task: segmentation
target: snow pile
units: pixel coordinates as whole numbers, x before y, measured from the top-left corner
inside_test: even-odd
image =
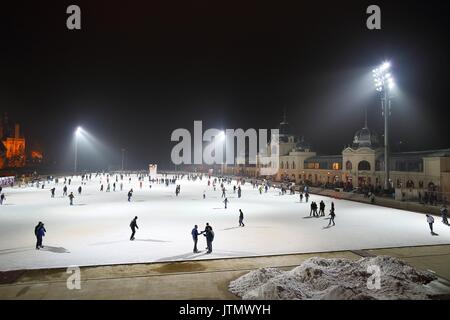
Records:
[[[346,259],[327,259],[315,257],[305,261],[299,266],[289,271],[285,271],[274,268],[263,268],[250,272],[231,282],[228,288],[231,292],[245,299],[255,300],[259,299],[268,300],[311,299],[317,300],[344,299],[379,299],[383,300],[396,299],[429,299],[432,293],[425,285],[436,279],[433,274],[417,270],[399,259],[387,256],[376,256],[378,257],[363,258],[357,261]],[[380,272],[380,289],[373,288],[376,284],[374,271],[378,265]]]

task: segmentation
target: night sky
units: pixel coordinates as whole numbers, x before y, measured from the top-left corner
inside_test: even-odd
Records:
[[[403,150],[423,150],[435,148],[450,148],[450,124],[446,112],[449,105],[449,8],[446,1],[248,1],[17,1],[12,4],[2,4],[0,16],[0,113],[8,111],[10,119],[21,123],[29,144],[39,144],[56,168],[72,167],[72,142],[74,129],[80,124],[102,143],[95,156],[87,150],[80,149],[80,168],[90,168],[121,164],[121,148],[127,148],[127,168],[144,168],[150,163],[158,163],[160,167],[170,168],[171,132],[180,127],[193,130],[193,120],[203,120],[205,128],[277,128],[285,107],[291,126],[321,154],[339,154],[344,146],[352,142],[353,134],[364,125],[364,108],[368,109],[369,127],[381,134],[383,130],[380,102],[371,82],[371,70],[387,58],[392,62],[398,93],[393,103],[392,128],[392,143],[404,142]],[[377,3],[382,9],[382,31],[371,31],[366,28],[366,6]],[[71,4],[80,5],[82,14],[82,31],[69,31],[66,27],[66,7]]]

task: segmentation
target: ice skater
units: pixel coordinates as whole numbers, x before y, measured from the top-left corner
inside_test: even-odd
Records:
[[[309,193],[306,193],[305,196],[306,203],[308,203],[309,199]]]
[[[138,218],[136,215],[135,218],[131,221],[130,226],[130,227],[132,231],[131,238],[130,236],[130,241],[136,240],[135,239],[134,234],[135,236],[136,229],[140,229],[139,228],[137,224],[137,220]]]
[[[447,225],[449,224],[448,221],[448,211],[446,205],[444,204],[441,208],[440,210],[442,218],[442,222]]]
[[[133,189],[131,189],[128,193],[128,202],[132,201],[131,200],[132,195],[133,193]]]
[[[433,216],[429,215],[431,214],[426,214],[427,220],[428,225],[429,223],[430,232],[431,230],[431,235],[436,235],[438,234],[434,233],[433,228],[434,220]]]
[[[229,201],[226,197],[225,200],[223,202],[225,206],[225,209],[227,209],[227,205],[229,202]]]
[[[198,237],[199,233],[198,231],[198,227],[199,226],[195,225],[191,232],[191,233],[193,240],[194,244],[193,253],[199,253],[198,248],[197,250]]]
[[[300,203],[302,203],[303,199],[303,194],[304,193],[300,192]]]
[[[78,189],[78,193],[80,196],[82,192],[82,188],[80,185]]]
[[[214,239],[214,233],[212,227],[207,223],[204,231],[202,231],[202,232],[206,238],[207,244],[207,252],[205,253],[209,254],[212,253],[212,243]]]
[[[65,185],[63,189],[63,196],[67,196],[67,186]]]
[[[36,245],[36,250],[40,250],[38,249],[43,248],[45,247],[42,245],[42,239],[45,235],[46,230],[43,223],[41,222],[39,222],[37,226],[35,228],[35,235],[37,240]]]
[[[4,199],[5,201],[5,196],[3,192],[0,196],[0,205],[3,205]]]
[[[50,190],[51,192],[51,198],[54,198],[55,196],[55,187]]]
[[[240,214],[239,215],[239,225],[240,227],[244,227],[245,226],[243,222],[244,216],[244,215],[241,209],[239,209]]]
[[[71,207],[73,204],[73,200],[75,196],[74,197],[73,192],[71,192],[69,196],[70,202]]]
[[[328,226],[328,228],[331,224],[332,222],[334,227],[335,226],[335,222],[334,220],[336,215],[335,214],[334,208],[333,207],[330,211],[330,215],[329,213],[330,218]]]
[[[325,216],[325,204],[322,199],[319,205],[319,216]]]
[[[241,192],[241,188],[239,185],[238,190],[238,198],[241,198],[242,190]]]

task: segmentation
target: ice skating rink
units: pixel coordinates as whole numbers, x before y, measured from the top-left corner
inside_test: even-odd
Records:
[[[0,270],[31,269],[38,268],[95,265],[233,257],[291,253],[361,249],[450,243],[450,227],[443,225],[436,217],[435,232],[439,235],[431,237],[425,215],[393,209],[312,195],[309,202],[324,200],[327,214],[332,200],[336,209],[336,227],[326,228],[329,220],[309,217],[309,203],[300,203],[298,194],[280,196],[278,190],[272,189],[262,195],[248,183],[242,187],[242,199],[233,194],[232,185],[226,185],[229,202],[228,209],[224,209],[220,191],[207,186],[207,178],[200,181],[179,180],[176,184],[181,184],[181,194],[175,197],[175,185],[153,184],[150,190],[148,180],[144,181],[141,190],[137,178],[133,175],[131,185],[125,177],[123,191],[100,192],[99,178],[93,179],[84,187],[81,196],[76,192],[81,180],[75,178],[67,190],[75,194],[74,205],[69,207],[69,199],[62,196],[62,183],[56,186],[56,197],[51,199],[50,189],[55,183],[47,184],[43,190],[35,187],[4,188],[6,200],[0,208]],[[206,240],[200,235],[199,246],[201,253],[193,254],[191,230],[196,223],[202,231],[207,221],[211,224],[215,232],[212,254],[205,255]],[[38,221],[44,221],[47,233],[43,241],[45,249],[35,250],[34,228]],[[134,216],[138,216],[138,228],[135,242],[129,241],[130,233],[129,224]],[[245,227],[238,227],[239,208],[243,210]],[[134,188],[134,195],[131,202],[127,202],[127,193],[130,188]],[[206,200],[202,197],[206,190]]]

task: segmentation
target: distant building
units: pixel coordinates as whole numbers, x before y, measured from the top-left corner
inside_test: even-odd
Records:
[[[367,121],[363,128],[355,133],[352,144],[347,147],[339,155],[317,155],[304,140],[293,134],[285,118],[279,125],[280,138],[279,143],[279,163],[275,174],[270,176],[261,176],[262,168],[272,165],[262,165],[260,160],[256,166],[226,166],[223,173],[265,178],[280,182],[285,181],[318,186],[350,190],[357,188],[376,192],[382,189],[384,178],[384,148],[376,133],[368,128]],[[441,198],[450,195],[450,149],[410,152],[390,153],[390,183],[393,189],[403,190],[407,197],[418,198],[429,192],[439,193]],[[272,150],[272,146],[268,144],[268,150]]]
[[[18,168],[26,166],[26,141],[24,137],[20,133],[20,124],[10,125],[9,123],[7,114],[6,114],[0,118],[0,140],[1,144],[0,149],[0,168]]]

